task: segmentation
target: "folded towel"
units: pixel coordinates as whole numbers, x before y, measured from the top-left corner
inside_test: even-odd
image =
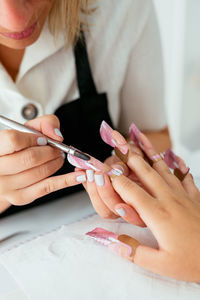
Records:
[[[156,275],[143,269],[115,254],[111,252],[106,248],[89,237],[84,234],[96,227],[101,227],[118,234],[127,234],[133,236],[143,244],[154,247],[156,247],[157,243],[149,230],[145,228],[140,228],[126,223],[121,220],[110,221],[104,220],[95,215],[79,222],[65,226],[63,226],[59,229],[14,248],[6,252],[0,256],[0,261],[14,277],[29,298],[35,300],[97,300],[124,300],[131,299],[144,300],[148,299],[177,300],[199,299],[200,295],[200,285],[193,283],[188,283],[174,280]]]

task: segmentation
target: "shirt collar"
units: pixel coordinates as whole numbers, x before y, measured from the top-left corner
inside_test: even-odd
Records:
[[[36,42],[30,46],[26,48],[22,62],[20,68],[17,78],[16,82],[20,81],[23,76],[32,68],[48,57],[55,53],[65,45],[64,35],[61,32],[60,35],[55,40],[54,36],[50,33],[48,26],[48,22],[46,22],[40,36]]]

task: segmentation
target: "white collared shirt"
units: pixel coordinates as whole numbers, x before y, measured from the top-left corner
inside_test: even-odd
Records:
[[[97,8],[90,18],[90,32],[87,36],[87,48],[93,76],[99,93],[106,92],[108,96],[109,109],[114,125],[124,132],[128,130],[129,125],[133,120],[141,129],[156,130],[162,129],[166,124],[164,108],[163,85],[163,74],[160,42],[158,29],[152,1],[148,0],[98,0],[96,4]],[[0,65],[0,113],[23,124],[26,120],[22,114],[22,110],[27,104],[32,103],[38,108],[38,115],[51,114],[62,104],[78,98],[79,94],[76,81],[75,64],[72,47],[66,48],[62,33],[55,42],[46,24],[38,40],[26,49],[15,84],[2,65]]]

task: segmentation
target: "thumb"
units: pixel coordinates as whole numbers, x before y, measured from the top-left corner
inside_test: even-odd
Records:
[[[63,141],[63,137],[60,131],[60,123],[58,118],[54,115],[46,115],[29,121],[25,123],[25,125],[34,129],[53,139],[61,142]]]
[[[135,253],[134,260],[133,260],[135,264],[151,272],[156,273],[163,276],[168,276],[173,277],[172,270],[172,262],[169,255],[167,255],[167,253],[162,250],[158,249],[154,249],[143,245],[139,245],[136,250]]]

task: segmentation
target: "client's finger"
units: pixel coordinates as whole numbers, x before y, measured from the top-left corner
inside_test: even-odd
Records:
[[[53,176],[40,181],[38,183],[34,184],[22,189],[16,190],[6,195],[6,200],[14,205],[24,205],[30,203],[39,198],[45,195],[49,194],[58,190],[72,186],[77,185],[85,181],[86,181],[85,173],[83,172],[73,172],[63,175],[57,176]]]
[[[147,137],[138,129],[134,123],[133,122],[130,128],[131,132],[131,134],[136,138],[138,143],[143,150],[147,156],[152,162],[152,166],[162,177],[172,189],[175,189],[180,192],[184,192],[182,186],[180,182],[171,172],[169,168],[165,162],[161,157],[156,151],[151,143]]]
[[[115,207],[115,205],[121,203],[122,201],[122,199],[120,197],[113,188],[113,187],[108,176],[107,175],[96,172],[95,174],[95,178],[96,188],[99,196],[103,202],[109,209],[111,211],[115,214],[116,214]]]
[[[151,196],[135,183],[128,178],[122,175],[120,176],[113,176],[111,177],[112,181],[112,184],[115,190],[120,196],[124,201],[126,203],[135,208],[138,213],[144,222],[148,225],[147,220],[150,220],[153,215],[155,219],[156,212],[156,208],[157,200]]]
[[[87,184],[84,186],[88,193],[91,200],[93,206],[95,210],[102,218],[107,219],[111,219],[118,218],[118,216],[110,209],[108,207],[104,202],[99,194],[97,189],[97,185],[95,182],[94,175],[94,171],[92,170],[86,170],[87,178]],[[98,181],[98,184],[101,185],[103,184],[104,186],[104,179],[103,179],[100,177],[96,177],[96,181]]]
[[[115,206],[115,210],[117,214],[121,217],[127,222],[134,225],[144,227],[146,227],[146,225],[140,217],[139,215],[134,208],[124,203],[120,203]]]
[[[166,190],[170,188],[168,186],[167,184],[159,174],[141,157],[133,153],[129,156],[128,162],[127,163],[130,169],[135,172],[135,173],[141,182],[149,193],[154,196],[158,199],[162,199],[166,198]]]
[[[182,184],[185,190],[189,195],[190,196],[192,197],[190,198],[197,198],[195,197],[199,195],[199,190],[195,184],[192,174],[188,173],[184,180],[183,180]]]

